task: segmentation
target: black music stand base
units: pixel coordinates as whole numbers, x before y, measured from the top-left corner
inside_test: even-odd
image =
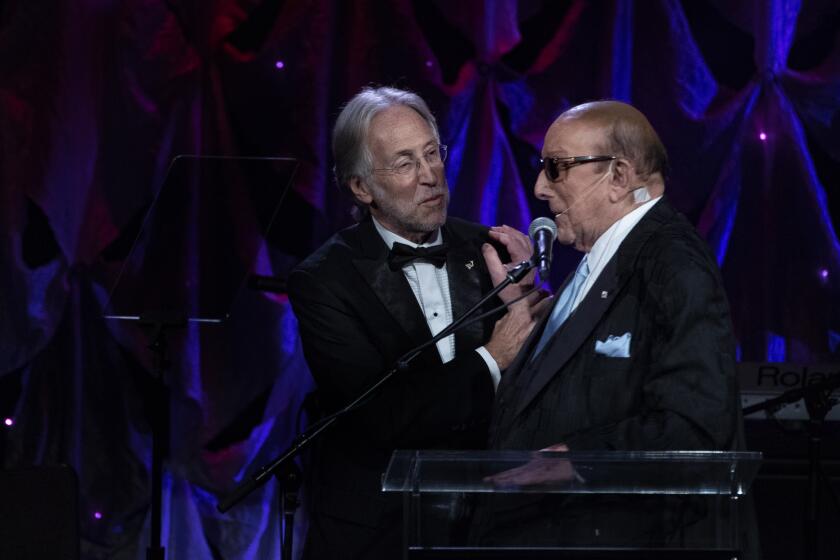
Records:
[[[817,391],[806,394],[804,398],[807,410],[809,414],[808,431],[809,442],[808,447],[809,462],[808,483],[808,490],[806,498],[806,507],[804,545],[804,560],[817,560],[819,556],[819,530],[818,525],[820,521],[820,483],[823,478],[821,464],[821,447],[822,433],[826,416],[837,402],[832,398],[830,391]]]
[[[153,359],[151,396],[147,413],[150,423],[152,443],[151,483],[151,510],[149,543],[146,554],[146,560],[165,560],[165,549],[161,544],[162,504],[162,479],[163,463],[169,447],[169,396],[165,380],[165,374],[170,364],[166,334],[167,330],[174,328],[182,328],[187,324],[184,317],[157,312],[142,315],[138,324],[150,332],[150,343],[148,347],[152,354]]]
[[[281,544],[281,560],[291,560],[293,551],[294,520],[296,511],[299,505],[299,492],[301,484],[301,472],[294,461],[290,461],[275,473],[275,477],[278,484],[281,516],[281,526],[280,530]]]

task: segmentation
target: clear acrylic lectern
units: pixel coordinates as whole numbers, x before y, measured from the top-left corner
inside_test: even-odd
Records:
[[[760,452],[572,452],[566,453],[514,451],[395,451],[383,479],[383,491],[402,494],[404,506],[404,530],[405,558],[698,558],[738,559],[745,540],[741,507],[761,462]]]

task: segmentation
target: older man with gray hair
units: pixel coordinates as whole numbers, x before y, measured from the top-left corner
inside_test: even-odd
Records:
[[[437,125],[425,102],[416,94],[392,88],[364,89],[345,106],[337,120],[332,137],[337,181],[350,192],[362,216],[359,223],[336,234],[295,269],[289,280],[290,297],[298,322],[305,355],[316,382],[323,412],[333,413],[378,380],[402,354],[436,335],[492,288],[490,270],[497,279],[504,271],[493,241],[516,262],[530,257],[531,246],[526,236],[506,226],[489,228],[447,216],[449,192],[444,170],[447,148],[440,140]],[[436,343],[357,411],[329,430],[314,449],[309,484],[311,523],[304,554],[306,558],[396,558],[400,553],[402,528],[399,502],[392,502],[380,492],[381,476],[393,451],[399,448],[467,449],[484,447],[495,389],[502,373],[534,326],[533,315],[542,304],[527,299],[513,305],[500,321],[482,320]],[[521,293],[515,287],[501,294],[507,302]]]

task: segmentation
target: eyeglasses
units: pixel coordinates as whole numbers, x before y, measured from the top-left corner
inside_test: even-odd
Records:
[[[392,167],[382,168],[374,168],[373,172],[388,172],[403,176],[406,176],[413,172],[418,173],[421,165],[420,160],[410,155],[405,155],[399,157]],[[442,165],[446,159],[448,146],[441,144],[428,147],[423,153],[423,157],[430,167],[436,167]]]
[[[553,182],[560,180],[562,174],[564,179],[568,169],[576,165],[598,162],[609,161],[617,159],[617,156],[603,156],[586,156],[564,157],[540,158],[540,164],[548,179]]]

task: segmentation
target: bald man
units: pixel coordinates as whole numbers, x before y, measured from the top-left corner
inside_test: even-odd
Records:
[[[735,346],[728,305],[714,256],[689,222],[664,199],[667,152],[647,119],[632,106],[611,100],[578,105],[559,116],[546,133],[542,154],[542,167],[534,188],[535,196],[547,203],[558,227],[558,241],[583,253],[579,266],[559,290],[552,309],[534,331],[503,376],[498,389],[490,437],[494,449],[615,450],[736,450],[742,430],[735,377]],[[517,523],[511,533],[532,545],[567,538],[585,543],[666,539],[686,518],[679,512],[654,511],[653,516],[614,517],[611,524],[589,511],[568,516],[569,508],[553,510],[544,504],[533,506],[534,522]],[[505,482],[539,482],[544,473],[525,470],[506,475]],[[621,513],[613,504],[601,503],[602,512]],[[504,541],[501,525],[494,535]]]

